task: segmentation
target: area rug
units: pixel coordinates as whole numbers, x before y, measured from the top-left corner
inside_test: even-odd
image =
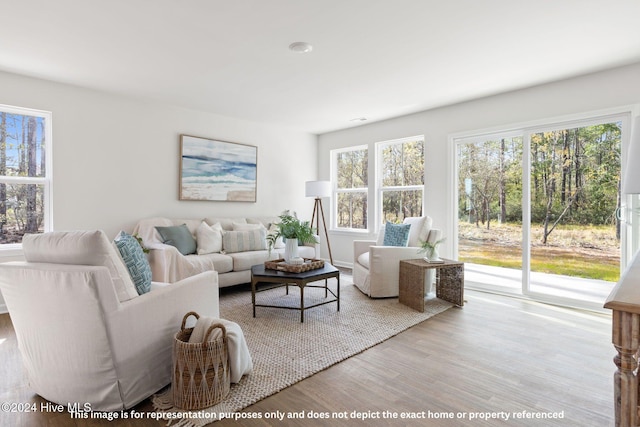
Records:
[[[252,318],[251,290],[222,290],[220,297],[220,313],[222,318],[238,323],[241,327],[250,350],[254,366],[253,373],[243,377],[238,384],[232,384],[230,392],[224,401],[203,411],[183,412],[172,405],[171,388],[153,397],[152,402],[157,411],[166,413],[157,413],[157,417],[172,421],[171,425],[200,427],[223,418],[231,417],[236,412],[299,381],[363,351],[451,307],[450,303],[435,298],[427,300],[424,314],[398,303],[398,298],[384,299],[370,299],[350,283],[342,281],[339,313],[335,303],[319,306],[305,311],[304,323],[300,323],[300,312],[296,310],[257,307],[256,318]],[[299,287],[289,286],[289,296],[282,287],[259,293],[256,297],[259,304],[299,306],[300,300]],[[311,305],[324,299],[324,290],[316,288],[305,288],[305,305]],[[335,289],[335,279],[330,279],[330,288]]]

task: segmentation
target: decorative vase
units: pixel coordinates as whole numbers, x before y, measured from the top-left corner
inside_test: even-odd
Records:
[[[285,243],[285,247],[284,258],[286,263],[290,263],[288,262],[293,258],[297,258],[298,256],[298,239],[296,238],[287,238]]]
[[[429,257],[431,261],[437,261],[440,259],[439,256],[439,252],[437,248],[437,247],[432,250],[430,255]]]

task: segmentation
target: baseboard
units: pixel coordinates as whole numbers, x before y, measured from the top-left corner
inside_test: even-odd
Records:
[[[353,269],[353,263],[344,262],[338,261],[334,261],[333,265],[336,267],[341,268],[339,267],[344,268]],[[326,263],[330,261],[325,259]]]

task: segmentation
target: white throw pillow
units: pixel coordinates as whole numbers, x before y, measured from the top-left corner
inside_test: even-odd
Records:
[[[222,249],[222,242],[223,238],[222,227],[219,222],[210,227],[206,222],[204,222],[203,220],[196,230],[197,254],[200,255],[212,253],[219,253]]]
[[[403,222],[405,224],[411,224],[408,245],[410,247],[419,247],[428,237],[430,231],[432,227],[432,218],[427,216],[422,217],[406,217]]]

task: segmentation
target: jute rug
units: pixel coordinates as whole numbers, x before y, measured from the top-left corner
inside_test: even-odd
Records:
[[[238,384],[232,384],[230,392],[224,401],[206,410],[187,413],[173,407],[171,389],[152,397],[153,406],[160,412],[158,416],[171,421],[170,425],[199,427],[224,418],[299,381],[367,349],[451,307],[450,303],[435,298],[427,301],[424,314],[398,303],[398,298],[386,299],[369,299],[354,286],[342,279],[340,312],[334,302],[305,311],[304,323],[300,323],[300,312],[296,310],[257,307],[256,318],[252,318],[251,292],[246,289],[239,291],[222,289],[220,299],[220,317],[237,323],[241,326],[252,356],[254,368],[252,374],[244,376]],[[288,297],[283,287],[256,294],[258,303],[278,305],[299,306],[300,296],[297,286],[290,286]],[[316,288],[305,288],[305,306],[324,299],[324,291]],[[335,290],[335,279],[330,279],[330,287]]]

